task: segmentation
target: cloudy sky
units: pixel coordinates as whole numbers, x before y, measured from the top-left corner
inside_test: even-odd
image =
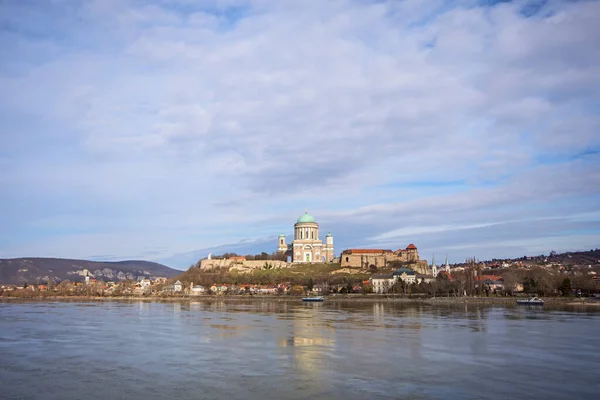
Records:
[[[423,258],[449,256],[452,263],[473,255],[482,259],[594,248],[600,242],[600,1],[285,0],[10,0],[0,2],[0,257],[45,256],[110,260],[133,259],[157,260],[182,269],[211,251],[274,252],[279,232],[291,236],[295,220],[307,209],[320,222],[322,237],[329,230],[335,237],[336,253],[351,247],[403,248],[415,242]]]

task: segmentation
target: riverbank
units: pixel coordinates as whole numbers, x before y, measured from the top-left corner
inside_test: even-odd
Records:
[[[235,302],[260,301],[285,302],[300,302],[303,296],[273,295],[204,295],[200,296],[69,296],[14,296],[0,296],[0,302],[25,301],[129,301],[160,302],[191,302],[212,301]],[[386,295],[337,295],[325,296],[325,302],[330,303],[358,302],[365,303],[391,302],[396,303],[434,304],[489,304],[508,305],[516,303],[517,297],[417,297]],[[568,305],[575,306],[600,306],[600,299],[589,298],[577,299],[566,297],[549,297],[544,299],[546,304]]]

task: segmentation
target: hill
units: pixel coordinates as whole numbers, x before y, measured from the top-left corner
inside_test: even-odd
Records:
[[[179,275],[181,271],[173,269],[161,264],[153,262],[134,260],[114,262],[101,262],[82,260],[51,258],[18,258],[14,259],[0,259],[0,283],[4,284],[43,283],[51,280],[58,282],[67,279],[74,281],[84,281],[83,272],[86,268],[95,278],[107,281],[138,280],[145,278],[160,277],[173,277]]]
[[[330,284],[338,284],[364,280],[369,278],[369,274],[359,268],[341,268],[339,263],[319,263],[311,264],[297,263],[288,268],[273,268],[257,269],[242,273],[236,270],[230,270],[227,268],[207,270],[203,270],[197,266],[191,267],[176,278],[187,284],[191,282],[205,286],[209,286],[215,283],[221,283],[268,284],[284,283],[301,284],[306,284],[310,281],[317,283],[327,282]],[[267,265],[270,261],[264,261]]]
[[[486,266],[492,268],[504,265],[541,266],[548,265],[562,265],[566,267],[600,267],[600,249],[596,248],[588,251],[583,251],[559,253],[553,251],[546,255],[544,254],[532,256],[524,256],[519,258],[495,259],[483,261],[478,261]],[[453,266],[468,266],[469,262],[465,263],[454,264]]]

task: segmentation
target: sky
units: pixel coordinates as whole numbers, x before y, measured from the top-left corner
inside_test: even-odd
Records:
[[[273,253],[280,232],[292,241],[294,221],[308,209],[320,225],[321,236],[332,232],[337,255],[346,248],[403,248],[413,242],[423,258],[461,262],[467,257],[486,259],[592,249],[600,246],[600,1],[366,0],[59,0],[29,1],[7,0],[0,4],[0,257],[58,257],[103,260],[145,259],[184,269],[210,252]]]

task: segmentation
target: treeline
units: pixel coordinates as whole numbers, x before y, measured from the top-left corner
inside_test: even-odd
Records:
[[[459,284],[464,294],[468,296],[478,296],[495,294],[506,295],[514,295],[522,285],[522,292],[528,294],[542,296],[570,296],[574,292],[583,295],[589,295],[597,292],[598,288],[591,275],[581,273],[561,274],[552,273],[546,269],[537,267],[529,269],[502,269],[494,270],[493,274],[499,278],[502,277],[504,285],[502,290],[494,290],[489,285],[482,281],[476,279],[475,269],[470,269],[463,271],[451,273],[453,280]],[[481,270],[476,273],[481,275]]]
[[[42,298],[57,296],[63,297],[70,296],[86,296],[109,297],[115,297],[132,295],[137,282],[130,280],[120,282],[118,286],[108,289],[103,282],[85,284],[76,284],[67,279],[59,283],[48,283],[46,290],[40,290],[38,285],[32,285],[24,284],[22,289],[15,290],[3,289],[0,288],[0,297]]]

